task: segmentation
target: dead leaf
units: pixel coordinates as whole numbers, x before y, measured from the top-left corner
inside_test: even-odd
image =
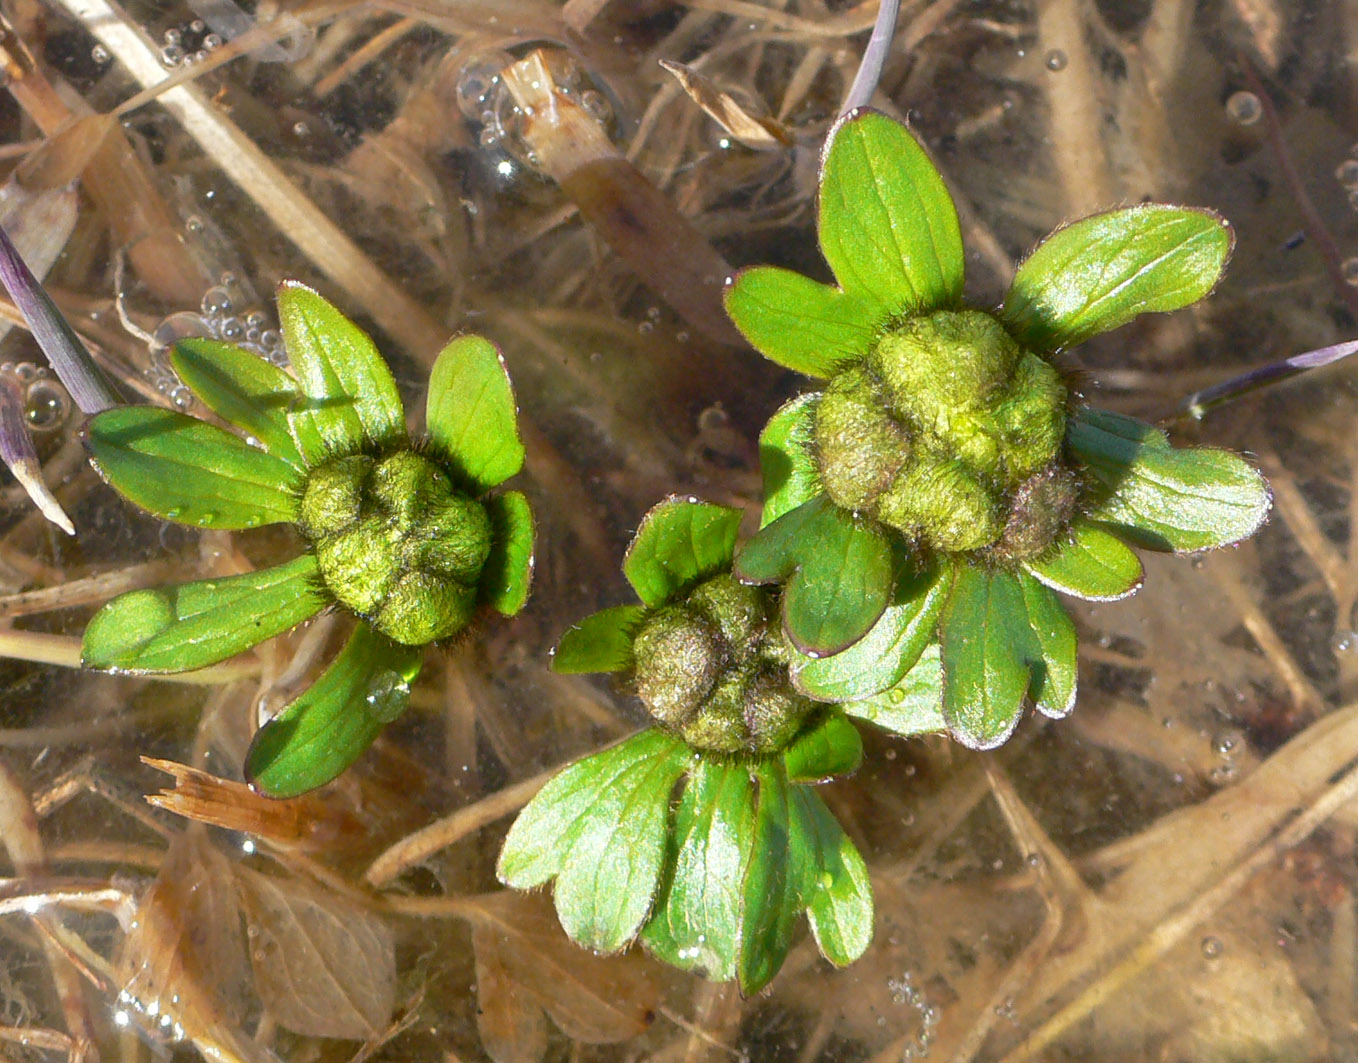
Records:
[[[598,956],[576,946],[563,934],[546,895],[503,892],[476,898],[480,915],[471,914],[478,977],[488,971],[491,982],[478,981],[479,1023],[486,1051],[499,1063],[511,1063],[540,1058],[546,1045],[540,1014],[544,1009],[563,1032],[574,1041],[592,1044],[620,1042],[643,1033],[651,1023],[660,997],[655,966],[638,953],[610,957]]]
[[[395,1006],[396,986],[395,952],[392,931],[381,918],[340,897],[296,879],[284,879],[241,868],[238,874],[251,935],[251,957],[259,993],[272,1017],[281,1025],[303,1035],[361,1040],[377,1037],[388,1024]]]
[[[779,150],[793,144],[794,138],[782,124],[772,117],[758,115],[740,104],[727,92],[721,89],[710,79],[693,68],[677,62],[662,59],[659,64],[677,79],[684,90],[702,110],[734,138],[747,147],[761,151]]]

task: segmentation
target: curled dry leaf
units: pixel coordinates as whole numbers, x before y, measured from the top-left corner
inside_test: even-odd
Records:
[[[395,950],[392,932],[382,919],[344,899],[300,880],[278,878],[240,867],[238,875],[252,942],[251,955],[258,991],[273,1019],[290,1030],[309,1036],[367,1040],[378,1036],[388,1024],[395,1006],[396,982]]]
[[[485,1049],[499,1063],[514,1063],[541,1058],[547,1046],[542,1011],[572,1040],[593,1044],[620,1042],[645,1032],[653,1018],[660,992],[655,966],[638,953],[607,957],[586,953],[565,938],[546,895],[505,892],[477,898],[477,911],[470,914],[478,980],[478,1022]]]
[[[784,125],[770,117],[756,114],[736,101],[728,92],[722,90],[710,79],[692,67],[674,61],[662,59],[659,64],[675,78],[694,102],[736,140],[754,150],[779,150],[792,145],[794,139]]]

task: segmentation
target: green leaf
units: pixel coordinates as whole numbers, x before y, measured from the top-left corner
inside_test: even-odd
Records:
[[[1051,591],[1026,573],[1019,573],[1018,578],[1021,587],[1035,654],[1032,678],[1029,692],[1038,710],[1050,718],[1063,718],[1074,709],[1077,689],[1077,636],[1073,622],[1061,603]]]
[[[910,671],[894,686],[865,699],[845,702],[841,706],[844,712],[902,736],[945,732],[949,728],[943,716],[942,703],[944,682],[939,645],[935,642],[926,648]]]
[[[135,590],[112,599],[93,616],[83,635],[82,662],[85,667],[135,674],[173,673],[194,670],[222,661],[306,620],[326,606],[315,559],[308,554],[281,565],[255,572],[161,588]]]
[[[659,728],[649,728],[611,747],[576,761],[550,780],[524,808],[508,832],[497,863],[497,876],[502,883],[517,890],[538,887],[556,876],[574,838],[575,831],[600,794],[639,765],[654,759],[686,754],[683,745]]]
[[[864,699],[895,686],[913,667],[926,646],[935,640],[938,619],[951,582],[951,573],[946,565],[933,564],[908,572],[902,563],[890,604],[867,634],[847,649],[831,656],[818,658],[797,655],[790,666],[791,681],[800,692],[821,701],[836,703]]]
[[[408,440],[403,409],[393,377],[371,339],[329,302],[307,286],[287,280],[278,287],[277,304],[285,348],[304,397],[291,414],[293,435],[306,462],[312,466],[332,456],[353,454],[361,450],[404,445]]]
[[[257,731],[245,760],[245,777],[256,790],[275,798],[293,797],[334,780],[364,753],[384,727],[408,708],[410,684],[420,672],[422,649],[398,645],[360,621],[343,649],[313,685]]]
[[[818,496],[763,528],[742,547],[732,570],[741,581],[759,584],[786,581],[781,603],[784,628],[799,651],[814,656],[837,654],[864,636],[886,609],[892,592],[893,558],[890,543],[877,527],[860,522],[851,514],[835,506],[826,496]]]
[[[783,760],[789,780],[794,783],[811,782],[822,782],[836,776],[850,774],[857,770],[861,763],[863,755],[862,740],[857,728],[838,712],[829,710],[816,725],[805,731],[784,751]]]
[[[463,335],[452,340],[439,354],[430,375],[426,411],[426,427],[435,446],[454,463],[478,495],[519,473],[526,454],[519,434],[515,399],[505,364],[496,346],[478,335]]]
[[[551,670],[561,674],[601,673],[623,671],[632,665],[632,643],[635,631],[647,611],[644,606],[624,605],[609,608],[588,616],[563,634],[552,654]]]
[[[814,885],[817,868],[814,838],[793,829],[790,819],[790,789],[786,775],[776,761],[763,763],[758,769],[758,795],[750,859],[742,890],[743,899],[737,976],[742,994],[748,997],[762,989],[779,971],[791,946],[796,919],[805,906],[804,897]]]
[[[593,800],[569,828],[570,840],[562,854],[553,897],[563,929],[577,944],[608,954],[626,947],[637,935],[653,907],[667,851],[670,802],[675,785],[688,766],[690,755],[681,745],[674,744],[643,759],[635,760],[605,788],[595,788]]]
[[[791,271],[775,267],[758,267],[741,271],[731,281],[725,293],[725,307],[733,322],[754,348],[779,365],[815,378],[828,378],[845,365],[865,356],[883,319],[879,308],[873,303]]]
[[[204,338],[187,338],[177,342],[169,357],[174,371],[208,408],[224,420],[257,439],[269,453],[301,469],[304,465],[292,436],[288,414],[300,394],[292,378],[281,369],[260,357],[233,344]]]
[[[1113,601],[1135,593],[1142,585],[1144,572],[1140,560],[1121,540],[1099,525],[1083,519],[1076,519],[1071,525],[1069,537],[1046,554],[1024,562],[1023,567],[1041,582],[1063,593],[1092,601]]]
[[[1267,515],[1272,499],[1265,479],[1236,454],[1214,448],[1182,449],[1171,447],[1163,433],[1132,418],[1085,408],[1071,416],[1066,439],[1070,451],[1098,483],[1093,504],[1085,509],[1089,517],[1114,525],[1119,536],[1140,547],[1161,551],[1190,552],[1230,545],[1254,534]]]
[[[744,886],[753,851],[756,811],[754,785],[747,767],[699,759],[676,811],[670,845],[671,873],[656,902],[655,913],[641,933],[643,944],[663,961],[684,970],[698,970],[714,981],[728,981],[737,975],[746,900]]]
[[[509,491],[484,500],[492,529],[492,545],[480,577],[480,597],[504,616],[515,616],[524,606],[527,599],[534,567],[535,530],[533,516],[528,499],[519,491]]]
[[[849,114],[832,130],[822,172],[819,203],[819,234],[822,251],[843,290],[875,305],[878,320],[908,312],[931,310],[956,303],[961,298],[964,275],[964,255],[956,209],[940,174],[919,143],[903,125],[879,113],[859,109]]]
[[[764,503],[761,518],[761,528],[825,491],[818,473],[812,448],[814,435],[814,417],[820,393],[812,393],[790,400],[775,413],[760,434],[760,461],[763,479]]]
[[[1045,239],[1018,268],[1000,316],[1023,345],[1043,352],[1071,346],[1128,322],[1142,313],[1180,309],[1205,297],[1218,282],[1233,245],[1234,235],[1225,220],[1211,211],[1158,204],[1145,204],[1089,217],[1062,228]]]
[[[809,922],[820,952],[839,968],[850,964],[865,952],[873,937],[874,909],[870,879],[864,859],[816,792],[805,786],[794,786],[790,794],[791,832],[795,844],[802,841],[814,847],[818,872],[806,899]]]
[[[707,577],[724,569],[731,563],[742,514],[738,509],[672,496],[653,507],[645,516],[625,554],[623,569],[625,576],[643,602],[650,607],[658,606]]]
[[[296,469],[286,461],[250,445],[232,433],[180,413],[149,406],[112,407],[89,420],[84,437],[96,469],[112,487],[138,506],[157,516],[185,524],[214,529],[241,529],[295,520],[298,504],[293,486],[298,478]]]
[[[1005,742],[1017,725],[1031,677],[1032,640],[1024,598],[1017,578],[1008,572],[963,563],[957,566],[952,590],[939,624],[944,679],[943,713],[951,734],[966,747],[981,750],[993,748]]]

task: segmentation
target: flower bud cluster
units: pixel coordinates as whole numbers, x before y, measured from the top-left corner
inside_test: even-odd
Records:
[[[774,598],[767,590],[738,583],[730,574],[720,574],[700,584],[681,599],[654,610],[642,623],[632,644],[638,693],[653,716],[693,748],[709,752],[765,754],[784,748],[797,733],[816,704],[791,688],[787,667],[791,651],[782,634]]]
[[[1045,550],[1063,530],[1074,510],[1079,485],[1073,472],[1060,462],[1066,423],[1067,388],[1059,372],[1047,361],[1021,348],[994,316],[975,310],[942,310],[907,319],[883,333],[864,359],[832,376],[819,401],[815,417],[814,451],[821,479],[836,505],[869,515],[931,549],[949,552],[991,550],[1007,559],[1023,559]]]

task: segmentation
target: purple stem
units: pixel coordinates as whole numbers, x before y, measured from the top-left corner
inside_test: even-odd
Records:
[[[1236,399],[1251,392],[1273,385],[1293,376],[1335,363],[1358,352],[1358,341],[1348,341],[1303,353],[1259,368],[1224,382],[1193,393],[1180,404],[1181,416],[1199,420],[1211,408]]]
[[[125,403],[98,367],[87,350],[23,260],[4,228],[0,225],[0,278],[15,304],[26,320],[36,341],[75,403],[87,416]]]
[[[841,109],[841,116],[869,103],[878,85],[894,34],[899,8],[899,0],[881,0],[875,23],[858,70]]]

